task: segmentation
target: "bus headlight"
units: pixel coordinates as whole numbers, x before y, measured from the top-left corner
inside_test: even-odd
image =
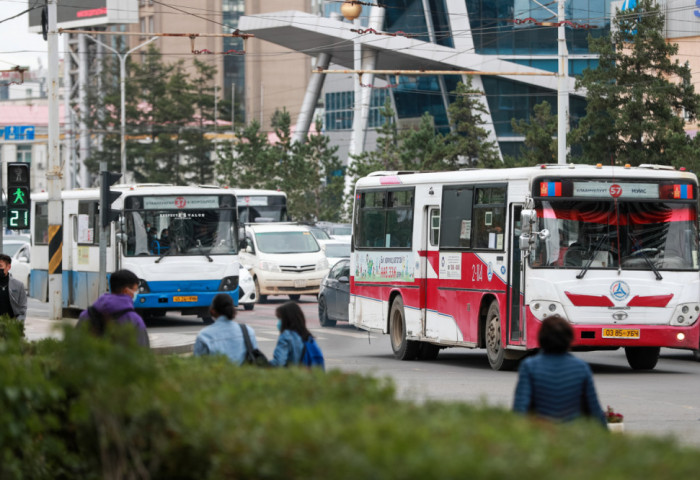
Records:
[[[260,269],[265,271],[276,272],[281,272],[281,270],[278,264],[274,262],[266,261],[260,261],[259,266]]]
[[[533,300],[529,306],[531,312],[537,319],[541,321],[550,316],[558,315],[566,319],[566,316],[562,305],[558,302],[546,300]]]
[[[329,268],[329,266],[328,262],[326,258],[323,259],[318,261],[316,266],[316,270],[318,271],[325,270]]]
[[[150,293],[150,289],[147,282],[143,279],[139,279],[138,288],[138,293],[141,294]]]
[[[239,276],[229,276],[223,278],[218,288],[219,291],[229,291],[234,290],[238,287],[238,282]]]
[[[670,322],[670,326],[691,326],[696,322],[700,313],[700,304],[694,303],[686,303],[684,304],[679,304],[675,309],[671,317]]]

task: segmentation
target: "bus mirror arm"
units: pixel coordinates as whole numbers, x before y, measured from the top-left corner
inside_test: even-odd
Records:
[[[116,233],[115,237],[117,242],[122,244],[125,245],[126,243],[127,238],[126,234],[122,233]]]
[[[534,241],[536,235],[540,240],[544,241],[550,238],[551,235],[549,229],[544,229],[538,232],[524,233],[520,235],[519,240],[519,246],[521,251],[528,251],[532,248]]]

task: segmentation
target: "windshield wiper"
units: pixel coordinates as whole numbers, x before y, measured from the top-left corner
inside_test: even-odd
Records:
[[[655,274],[656,280],[662,280],[663,278],[658,269],[654,263],[646,254],[643,249],[640,249],[632,253],[639,256],[640,256],[644,259],[647,264],[654,274]],[[632,237],[628,231],[627,235],[630,240],[634,243],[635,238]],[[622,266],[622,263],[619,265]]]
[[[199,245],[197,245],[198,253],[206,257],[210,263],[214,260],[210,257],[209,252],[210,252],[212,247],[209,247],[209,249],[205,251],[201,250],[204,248],[200,240],[197,240],[197,241]]]
[[[174,247],[172,246],[166,250],[164,253],[159,256],[159,257],[155,262],[155,263],[159,263],[164,257],[170,255],[174,249]]]
[[[594,253],[598,251],[603,242],[610,235],[607,233],[602,234],[600,238],[594,247],[590,255],[586,264],[576,277],[578,279],[582,279],[585,275],[589,269],[593,262],[595,257]]]

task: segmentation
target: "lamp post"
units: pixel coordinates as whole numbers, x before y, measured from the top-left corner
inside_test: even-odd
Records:
[[[114,53],[119,58],[120,64],[120,93],[121,97],[120,102],[120,132],[121,142],[120,149],[121,171],[121,183],[126,183],[126,156],[125,133],[125,88],[126,66],[126,60],[128,55],[154,41],[159,37],[153,37],[122,54],[115,49],[111,47],[91,36],[87,35],[88,38]]]

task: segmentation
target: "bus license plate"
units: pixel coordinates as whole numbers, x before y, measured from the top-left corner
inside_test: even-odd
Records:
[[[198,300],[198,296],[174,296],[173,299],[174,302],[197,302]]]
[[[636,339],[640,338],[640,329],[623,329],[609,328],[602,330],[602,338],[615,338]]]
[[[307,284],[306,280],[294,280],[294,287],[297,288],[305,288]]]

